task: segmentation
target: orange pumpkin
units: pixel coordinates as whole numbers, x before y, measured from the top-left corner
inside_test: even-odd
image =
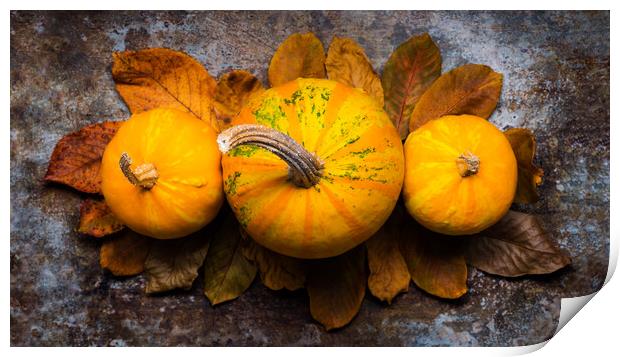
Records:
[[[156,109],[134,115],[124,123],[107,146],[104,153],[101,166],[102,190],[105,200],[113,213],[131,229],[144,235],[162,239],[179,238],[194,232],[203,227],[215,217],[223,201],[223,194],[220,162],[221,156],[216,144],[216,133],[208,124],[182,111],[171,109]]]
[[[227,198],[239,221],[253,239],[262,245],[281,254],[302,258],[322,258],[338,255],[361,243],[377,231],[390,215],[400,194],[404,171],[402,144],[398,134],[388,117],[376,101],[361,91],[329,80],[301,78],[269,90],[250,101],[232,122],[233,127],[221,133],[218,139],[222,151],[226,153],[222,159],[224,186]]]
[[[410,214],[421,224],[433,231],[449,235],[460,235],[477,233],[494,224],[507,213],[515,195],[517,183],[517,163],[511,146],[504,134],[485,119],[471,115],[449,115],[429,122],[409,135],[404,145],[406,166],[403,190],[405,204]]]

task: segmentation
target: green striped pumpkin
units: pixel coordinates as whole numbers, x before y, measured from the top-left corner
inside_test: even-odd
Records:
[[[250,236],[260,244],[281,254],[302,258],[323,258],[338,255],[363,242],[375,233],[387,219],[394,207],[401,191],[404,173],[403,147],[398,133],[386,114],[376,102],[362,91],[329,80],[301,78],[268,90],[248,103],[232,123],[232,127],[220,134],[218,141],[223,152],[222,162],[225,194],[240,223]]]

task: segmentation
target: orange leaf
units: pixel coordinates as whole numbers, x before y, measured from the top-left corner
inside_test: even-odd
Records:
[[[292,291],[303,288],[306,276],[302,260],[282,255],[263,247],[256,243],[243,231],[242,234],[247,243],[242,246],[242,251],[245,257],[257,265],[263,284],[270,289],[275,290],[286,289]]]
[[[371,293],[382,301],[386,301],[390,304],[394,297],[400,293],[408,290],[409,284],[411,278],[405,261],[399,249],[399,242],[400,228],[403,221],[400,210],[395,209],[389,219],[377,233],[366,242],[370,272],[368,280],[368,286]]]
[[[133,114],[160,107],[179,109],[190,113],[200,119],[210,123],[216,131],[218,128],[213,110],[213,99],[215,92],[216,82],[209,74],[203,65],[185,53],[162,48],[153,48],[137,51],[117,52],[113,54],[113,61],[112,74],[117,90]]]
[[[329,79],[345,84],[349,86],[362,89],[376,100],[382,108],[384,104],[384,94],[380,78],[373,69],[371,64],[363,49],[354,40],[347,38],[340,38],[335,36],[330,45],[325,63],[327,74]]]
[[[359,246],[342,255],[326,259],[308,261],[308,269],[306,287],[309,296],[311,315],[328,330],[342,327],[349,323],[359,311],[365,294],[366,286],[365,253],[363,246]]]
[[[514,277],[529,274],[545,274],[553,272],[569,264],[572,259],[563,253],[553,244],[548,235],[542,228],[537,218],[532,215],[510,211],[499,222],[490,228],[472,237],[468,240],[466,248],[467,260],[475,267],[488,273],[509,277]]]
[[[533,203],[539,200],[539,195],[536,188],[542,183],[543,173],[542,169],[534,165],[533,160],[536,150],[536,142],[533,134],[529,129],[521,128],[514,128],[505,131],[505,134],[509,141],[512,147],[518,163],[518,181],[517,190],[514,201],[517,203]]]
[[[217,117],[217,121],[220,131],[228,128],[233,117],[237,115],[241,109],[253,96],[258,95],[264,91],[263,85],[255,76],[248,72],[241,70],[234,70],[222,76],[218,81],[215,93],[215,110]]]
[[[414,108],[422,95],[441,74],[441,55],[439,49],[427,33],[426,33],[419,36],[415,36],[398,46],[390,56],[383,69],[382,83],[385,94],[385,109],[400,134],[402,140],[406,139],[409,130],[409,121]]]
[[[407,264],[413,281],[418,287],[431,294],[443,298],[456,299],[467,292],[467,267],[462,247],[462,238],[445,236],[430,231],[418,224],[412,218],[408,217],[407,222],[404,226],[405,231],[401,233],[400,248]]]
[[[279,46],[271,60],[268,72],[269,81],[272,87],[294,80],[300,77],[309,78],[325,78],[325,55],[323,46],[320,40],[312,33],[304,33],[306,34],[295,33],[290,36]]]
[[[80,221],[78,229],[78,232],[95,237],[101,237],[120,231],[126,226],[117,218],[113,214],[105,202],[101,201],[86,199],[88,200],[83,201],[80,208]]]
[[[48,181],[64,184],[86,193],[100,193],[101,186],[100,169],[101,159],[106,146],[123,122],[105,122],[87,126],[73,133],[64,136],[56,145],[51,156],[47,172],[44,179]]]
[[[488,66],[477,64],[466,64],[448,72],[439,77],[421,97],[412,114],[410,122],[410,133],[429,121],[447,115],[471,114],[484,118],[488,118],[494,110],[500,97],[503,76],[499,73],[495,72]]]
[[[118,236],[110,240],[106,240],[101,247],[100,254],[100,264],[102,268],[107,269],[113,274],[117,276],[126,276],[139,274],[144,270],[144,266],[152,240],[146,237],[127,229]]]

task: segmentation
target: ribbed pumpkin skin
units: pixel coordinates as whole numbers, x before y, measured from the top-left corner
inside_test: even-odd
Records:
[[[216,141],[216,133],[208,124],[184,112],[170,109],[156,109],[135,115],[125,122],[108,145],[104,153],[101,167],[102,183],[102,191],[106,202],[114,214],[133,230],[144,235],[162,239],[179,238],[199,230],[213,219],[221,206],[224,197],[223,193],[220,161],[221,157]],[[153,188],[147,191],[130,183],[120,169],[119,158],[123,152],[127,152],[135,166],[144,163],[154,163],[160,177]]]
[[[448,235],[461,235],[477,233],[491,226],[507,213],[515,195],[517,182],[517,163],[510,144],[503,133],[485,119],[470,115],[446,116],[429,122],[409,135],[404,145],[406,166],[403,190],[405,204],[410,214],[420,223],[431,230]],[[480,158],[480,165],[478,173],[463,178],[457,169],[456,160],[459,155],[468,151]]]
[[[290,136],[310,152],[315,153],[325,163],[323,175],[318,184],[306,189],[295,186],[288,178],[288,165],[269,151],[252,145],[239,146],[222,157],[224,188],[228,200],[241,224],[258,243],[281,254],[302,258],[322,258],[338,255],[361,243],[377,231],[393,210],[402,186],[404,171],[403,147],[398,134],[388,117],[374,100],[359,90],[328,80],[301,78],[267,91],[250,102],[233,121],[232,125],[247,124],[260,124],[273,128]]]

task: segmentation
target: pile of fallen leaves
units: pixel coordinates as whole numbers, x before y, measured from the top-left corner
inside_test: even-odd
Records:
[[[365,243],[340,256],[317,260],[303,260],[280,255],[253,242],[241,229],[230,209],[225,206],[216,219],[204,229],[185,238],[164,241],[142,236],[128,229],[114,216],[101,198],[100,162],[105,147],[122,123],[109,121],[87,126],[62,138],[54,149],[45,179],[66,185],[90,195],[81,205],[78,232],[101,240],[100,265],[116,276],[127,276],[145,273],[147,294],[177,289],[190,289],[202,268],[204,272],[204,293],[213,305],[236,298],[250,286],[258,273],[263,284],[273,290],[307,289],[311,315],[329,330],[348,324],[358,312],[368,287],[373,296],[389,303],[399,294],[407,291],[411,280],[421,289],[440,298],[456,299],[467,292],[467,264],[488,273],[506,277],[550,273],[570,264],[570,259],[555,246],[533,215],[511,211],[496,225],[476,235],[457,239],[428,231],[413,220],[399,203],[388,221],[379,232]],[[488,118],[495,109],[501,93],[502,75],[483,65],[467,64],[441,74],[441,53],[428,34],[413,37],[396,48],[386,63],[381,78],[374,70],[363,49],[352,39],[334,37],[326,54],[322,43],[313,33],[292,35],[282,43],[273,56],[268,71],[270,85],[275,86],[300,77],[328,78],[364,90],[382,104],[404,140],[411,128],[418,128],[429,120],[450,114],[471,114]],[[224,74],[216,81],[201,64],[187,54],[167,49],[158,48],[114,53],[112,74],[118,92],[133,114],[160,107],[174,108],[186,111],[211,124],[218,132],[226,128],[248,99],[264,90],[260,81],[247,71],[237,70]],[[515,203],[532,203],[538,200],[537,186],[542,182],[542,170],[533,164],[536,145],[533,134],[529,129],[516,128],[505,131],[518,160],[518,186]]]

